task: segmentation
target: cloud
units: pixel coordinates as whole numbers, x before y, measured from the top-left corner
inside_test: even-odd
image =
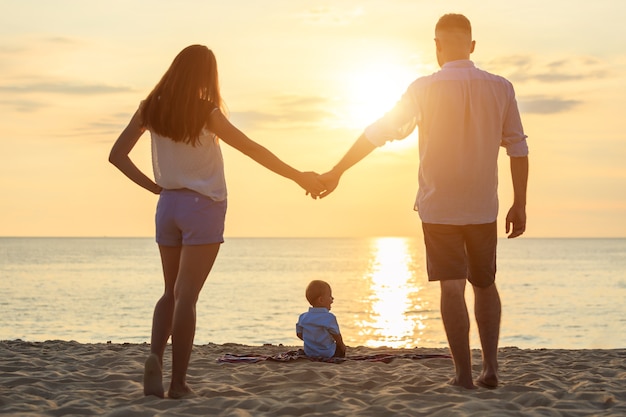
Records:
[[[0,106],[11,108],[14,111],[21,113],[30,113],[35,112],[39,110],[48,106],[48,105],[42,102],[33,100],[28,100],[17,99],[13,100],[0,100]]]
[[[553,114],[567,112],[581,105],[584,101],[576,99],[559,97],[566,94],[563,89],[565,84],[572,82],[579,82],[589,80],[596,80],[612,76],[611,72],[604,62],[594,57],[582,56],[572,56],[545,61],[541,61],[539,57],[528,55],[514,55],[497,58],[485,64],[484,68],[504,76],[515,84],[522,83],[538,83],[542,92],[546,90],[546,85],[560,85],[552,95],[532,95],[524,97],[518,97],[520,111],[533,114]]]
[[[243,130],[248,129],[257,128],[286,129],[316,127],[323,123],[325,120],[334,119],[334,114],[328,110],[330,101],[324,97],[310,96],[283,95],[274,97],[271,104],[267,106],[268,110],[264,111],[232,112],[231,117],[233,123]]]
[[[35,71],[40,72],[49,70],[50,65],[41,65],[41,63],[55,57],[61,60],[68,54],[78,54],[84,46],[85,41],[75,38],[63,36],[32,36],[24,35],[12,39],[8,37],[4,39],[0,39],[0,72],[2,72],[5,78],[10,74],[21,75],[27,72]]]
[[[117,113],[109,116],[104,116],[98,120],[90,121],[79,126],[78,125],[70,129],[66,129],[62,132],[50,132],[50,136],[61,137],[76,137],[83,138],[88,137],[97,137],[96,143],[111,143],[123,130],[131,118],[132,113]]]
[[[18,55],[27,51],[27,48],[24,47],[19,45],[11,44],[0,44],[0,54],[3,58],[4,59],[8,59],[12,57],[14,55]]]
[[[108,134],[115,133],[119,134],[124,129],[125,125],[128,121],[128,120],[123,122],[109,121],[97,121],[90,123],[85,127],[81,133],[96,134]],[[125,115],[126,117],[129,115]]]
[[[12,83],[0,85],[0,106],[21,113],[33,113],[46,108],[50,107],[49,102],[44,99],[47,94],[86,97],[97,95],[115,94],[131,92],[136,91],[132,88],[124,86],[114,86],[103,84],[78,84],[70,82],[57,81],[59,82],[46,81],[42,82],[22,83]],[[28,97],[37,97],[35,100]]]
[[[62,36],[48,36],[42,38],[42,41],[48,43],[62,45],[79,45],[83,43],[79,40],[75,38],[73,38]]]
[[[565,112],[581,104],[583,102],[576,100],[571,100],[552,97],[535,96],[533,97],[520,98],[518,103],[521,113],[544,114],[551,114]]]
[[[349,24],[365,13],[361,7],[356,7],[352,9],[347,9],[341,10],[335,7],[323,6],[319,7],[313,8],[306,11],[299,16],[305,20],[305,21],[313,24],[335,26],[343,26]]]
[[[58,81],[60,82],[41,82],[18,84],[0,85],[0,92],[5,93],[18,93],[22,94],[37,93],[46,93],[72,95],[82,95],[105,94],[131,92],[135,89],[124,86],[115,86],[103,84],[77,84],[70,82]]]
[[[231,122],[237,126],[240,129],[245,131],[246,130],[258,127],[270,122],[274,120],[274,116],[271,114],[262,112],[254,111],[246,111],[244,112],[232,112],[229,117]]]
[[[536,57],[528,55],[516,55],[497,58],[487,63],[486,67],[495,72],[503,75],[514,83],[537,81],[543,83],[554,83],[585,80],[591,80],[605,78],[612,74],[604,62],[594,57],[580,56],[572,56],[545,62],[538,62]]]

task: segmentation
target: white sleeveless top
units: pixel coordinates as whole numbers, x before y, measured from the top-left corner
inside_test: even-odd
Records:
[[[216,201],[224,201],[227,197],[223,159],[218,139],[213,133],[204,128],[200,134],[198,143],[194,146],[190,144],[175,141],[151,131],[152,162],[155,182],[164,189],[179,189],[186,188],[207,196]]]

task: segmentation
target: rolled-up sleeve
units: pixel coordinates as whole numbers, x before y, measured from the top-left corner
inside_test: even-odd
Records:
[[[524,133],[520,115],[512,85],[510,87],[511,90],[509,104],[505,115],[502,136],[501,146],[505,147],[508,156],[513,157],[523,157],[528,155],[529,151],[527,141],[526,142],[527,137]]]
[[[506,149],[507,155],[511,157],[523,157],[528,155],[529,151],[527,143],[526,138],[524,138],[519,141],[513,143],[509,143],[505,145],[503,145]]]
[[[393,109],[365,129],[365,136],[374,145],[379,147],[385,144],[386,142],[405,138],[414,130],[417,124],[416,112],[417,108],[414,97],[410,87],[395,105]]]

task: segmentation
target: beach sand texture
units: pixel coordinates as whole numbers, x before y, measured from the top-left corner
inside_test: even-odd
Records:
[[[443,358],[429,359],[395,359],[389,363],[357,361],[348,361],[341,364],[320,363],[302,359],[290,362],[217,363],[216,359],[225,354],[257,354],[270,355],[295,349],[288,346],[248,346],[233,344],[194,346],[187,380],[197,395],[181,400],[163,399],[143,396],[142,378],[144,362],[149,352],[148,344],[85,344],[63,341],[32,342],[4,341],[0,343],[0,414],[22,416],[236,416],[543,416],[626,416],[626,349],[606,350],[523,350],[511,347],[500,349],[501,386],[496,390],[480,389],[471,391],[447,385],[453,371],[452,360]],[[411,350],[357,347],[349,348],[348,355],[366,355],[384,352],[395,353],[448,354],[446,349],[417,349]],[[170,351],[168,346],[165,359],[165,383],[169,379]],[[476,370],[480,362],[480,351],[473,351]]]

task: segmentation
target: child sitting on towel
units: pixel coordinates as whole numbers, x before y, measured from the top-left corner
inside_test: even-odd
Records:
[[[317,358],[345,357],[346,347],[343,341],[335,315],[329,312],[334,299],[332,295],[332,290],[330,286],[327,282],[319,280],[315,280],[310,282],[306,289],[306,297],[311,306],[307,312],[301,314],[296,325],[296,333],[299,338],[304,341],[304,352],[308,357]]]

